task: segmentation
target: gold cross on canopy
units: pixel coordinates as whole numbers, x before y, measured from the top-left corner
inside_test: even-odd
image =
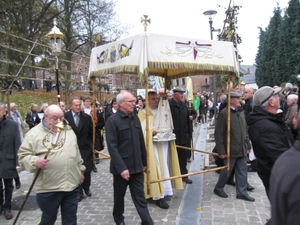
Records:
[[[148,19],[147,20],[148,16],[149,15],[143,15],[144,17],[145,18],[141,17],[141,23],[145,23],[143,24],[144,26],[144,30],[146,33],[147,29],[148,23],[150,24],[150,20],[151,22],[150,18]]]
[[[97,42],[98,44],[101,40],[101,36],[97,34],[92,36],[92,41],[93,41],[95,46],[93,47],[97,47]]]

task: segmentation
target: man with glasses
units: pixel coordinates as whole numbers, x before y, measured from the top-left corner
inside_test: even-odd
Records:
[[[246,118],[249,129],[249,135],[257,161],[257,172],[264,185],[268,199],[269,197],[269,189],[270,185],[269,182],[272,168],[275,162],[280,155],[291,147],[294,141],[292,133],[283,120],[283,114],[277,112],[280,108],[280,100],[279,93],[282,89],[279,87],[275,89],[265,85],[256,91],[253,98],[255,105],[252,112]]]
[[[21,167],[29,171],[35,173],[39,170],[41,170],[35,184],[36,195],[36,199],[42,214],[39,225],[44,225],[55,224],[59,208],[61,213],[61,224],[77,224],[78,195],[77,186],[84,181],[84,173],[85,169],[81,155],[78,148],[75,134],[68,125],[59,135],[56,126],[63,120],[64,114],[58,105],[50,105],[45,111],[45,116],[39,124],[27,133],[19,150],[19,159]],[[48,149],[51,149],[47,159],[45,159]]]
[[[108,150],[111,156],[110,167],[110,171],[113,175],[114,204],[113,211],[114,222],[118,225],[125,225],[124,218],[124,199],[126,192],[127,186],[129,186],[132,199],[138,213],[142,221],[141,225],[154,225],[153,221],[149,213],[147,203],[144,192],[144,171],[146,171],[147,162],[146,161],[146,149],[141,125],[138,117],[134,114],[135,102],[136,100],[130,92],[123,90],[117,95],[116,100],[119,107],[116,113],[115,113],[108,118],[106,124],[106,139]]]

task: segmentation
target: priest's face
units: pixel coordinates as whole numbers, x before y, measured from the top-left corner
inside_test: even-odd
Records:
[[[149,93],[149,100],[148,98],[149,103],[149,107],[152,109],[154,109],[158,107],[158,101],[159,103],[158,95],[155,93]]]

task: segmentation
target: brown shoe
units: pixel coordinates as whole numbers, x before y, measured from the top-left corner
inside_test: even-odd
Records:
[[[9,220],[13,218],[13,216],[10,210],[6,211],[4,211],[4,215],[7,221],[8,220]]]

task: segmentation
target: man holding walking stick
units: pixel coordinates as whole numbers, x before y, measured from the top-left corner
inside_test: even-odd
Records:
[[[40,169],[40,175],[37,177],[35,186],[37,202],[42,212],[41,220],[39,225],[53,225],[57,218],[57,214],[59,207],[61,211],[62,225],[77,224],[77,218],[78,196],[77,189],[78,185],[83,182],[84,178],[83,174],[85,170],[81,156],[77,145],[76,136],[68,124],[58,135],[57,125],[63,120],[64,114],[58,105],[51,105],[46,109],[43,121],[28,132],[19,150],[19,162],[20,166],[31,172],[37,173]],[[47,159],[44,158],[48,151]]]

